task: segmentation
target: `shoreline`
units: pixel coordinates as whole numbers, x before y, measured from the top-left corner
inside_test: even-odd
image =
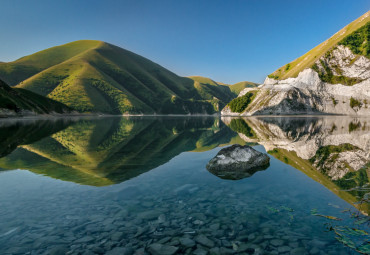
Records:
[[[314,114],[280,115],[261,115],[239,116],[232,115],[212,114],[126,114],[122,115],[106,114],[61,114],[55,115],[51,114],[49,115],[39,115],[13,116],[15,115],[7,116],[0,116],[0,121],[9,120],[26,120],[43,119],[47,120],[50,119],[77,118],[98,118],[121,117],[178,117],[182,118],[187,117],[216,117],[223,118],[221,117],[234,118],[278,118],[285,117],[291,118],[298,117],[302,118],[303,117],[349,117],[366,118],[370,117],[370,115],[353,115],[331,114]]]

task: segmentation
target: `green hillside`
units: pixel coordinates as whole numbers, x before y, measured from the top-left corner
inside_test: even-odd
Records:
[[[250,88],[257,87],[259,84],[247,81],[243,81],[232,85],[229,85],[229,87],[233,93],[234,92],[237,96],[244,88]]]
[[[205,84],[189,78],[180,77],[155,63],[134,53],[104,42],[83,40],[74,42],[64,45],[55,47],[30,55],[9,63],[0,63],[0,77],[6,81],[12,86],[23,88],[63,103],[80,112],[96,112],[116,114],[139,114],[143,113],[150,114],[173,114],[206,113],[211,114],[223,108],[235,95],[229,88],[216,84]]]
[[[0,80],[0,116],[15,115],[21,115],[29,113],[40,114],[47,114],[55,112],[58,113],[66,113],[71,112],[70,108],[60,103],[53,100],[24,89],[16,88],[12,88]]]
[[[226,91],[228,91],[227,87],[228,88],[234,93],[233,94],[237,96],[244,88],[255,87],[259,85],[259,84],[247,81],[243,81],[232,85],[224,84],[226,83],[216,82],[210,78],[199,76],[190,76],[189,78],[193,80],[194,80],[195,83],[199,83],[205,85],[217,86],[221,86],[225,87],[223,88],[224,90],[226,86]]]
[[[87,50],[97,47],[101,43],[98,41],[83,41],[73,42],[69,44],[54,47],[41,51],[31,55],[23,57],[15,61],[7,63],[0,63],[0,77],[7,83],[12,86],[13,86],[34,75],[41,71],[58,64],[63,62],[77,55],[82,53]]]
[[[346,40],[348,42],[347,38],[357,31],[359,29],[367,24],[370,20],[370,10],[363,15],[351,23],[346,26],[331,37],[327,40],[317,46],[302,56],[287,64],[281,67],[277,70],[268,76],[271,78],[283,80],[292,77],[296,77],[302,71],[307,68],[311,68],[318,59],[339,44],[343,44]],[[365,38],[366,45],[368,41],[368,38]],[[359,51],[355,54],[360,54]]]
[[[220,85],[220,84],[207,77],[197,76],[190,76],[188,77],[196,82],[198,82],[202,84],[207,84],[215,86]]]

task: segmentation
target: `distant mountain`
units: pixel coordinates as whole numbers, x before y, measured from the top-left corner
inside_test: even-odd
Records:
[[[227,86],[197,82],[189,78],[180,77],[159,65],[141,56],[113,45],[100,41],[82,40],[44,50],[8,63],[0,63],[0,78],[12,86],[29,90],[38,94],[58,101],[80,112],[96,112],[116,114],[163,114],[214,113],[221,109],[236,96]]]
[[[18,88],[12,88],[0,80],[0,116],[9,116],[30,115],[39,114],[68,113],[72,112],[72,109],[61,103],[55,101],[51,99],[39,95],[27,90]]]
[[[280,68],[265,79],[264,84],[254,89],[247,88],[222,111],[222,115],[262,115],[295,114],[322,113],[356,115],[370,115],[370,43],[370,11],[369,11],[339,31],[330,38],[304,55]]]
[[[229,85],[230,89],[237,95],[239,95],[240,92],[246,88],[253,88],[259,86],[259,84],[253,82],[245,81],[241,81],[243,82],[234,83],[236,84]]]
[[[238,95],[242,90],[246,88],[250,88],[257,87],[259,84],[247,81],[244,81],[234,84],[231,85],[219,82],[215,82],[215,81],[209,78],[200,76],[190,76],[189,78],[193,80],[197,83],[206,84],[216,86],[220,85],[228,88],[233,92],[235,96],[239,96]]]

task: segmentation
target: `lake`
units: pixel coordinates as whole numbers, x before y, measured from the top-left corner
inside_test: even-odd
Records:
[[[119,117],[46,119],[0,120],[0,254],[205,254],[369,254],[369,228],[370,118],[312,116],[308,117],[221,118],[217,117]],[[252,174],[235,178],[207,170],[206,165],[221,149],[234,144],[248,145],[270,156],[270,167]]]

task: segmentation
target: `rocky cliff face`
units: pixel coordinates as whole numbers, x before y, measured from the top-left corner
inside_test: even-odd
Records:
[[[367,57],[359,55],[354,54],[349,48],[342,45],[339,45],[332,50],[328,52],[317,61],[315,63],[318,67],[319,72],[323,72],[327,73],[327,69],[331,70],[334,76],[340,76],[352,78],[354,83],[365,80],[370,78],[370,61]]]
[[[326,51],[322,52],[316,57],[309,54],[299,63],[293,62],[295,70],[305,63],[306,58],[312,58],[311,66],[304,69],[298,73],[297,77],[292,77],[281,80],[278,75],[292,68],[289,64],[267,77],[262,85],[256,88],[258,94],[242,109],[237,112],[230,107],[230,103],[222,110],[221,114],[230,116],[271,115],[314,114],[320,113],[325,114],[358,115],[370,115],[370,58],[369,60],[370,49],[367,38],[370,32],[370,20],[361,27],[338,42]],[[243,97],[251,89],[246,89],[239,94],[239,97]],[[364,19],[369,19],[369,15],[365,14]],[[329,39],[326,43],[330,43]]]
[[[247,107],[243,112],[239,113],[232,112],[227,105],[221,112],[222,115],[238,115],[242,116],[259,115],[309,114],[318,113],[356,115],[370,115],[370,60],[366,57],[353,54],[349,48],[340,46],[326,57],[322,57],[315,63],[318,71],[309,68],[299,73],[298,77],[281,80],[277,80],[267,77],[262,85],[257,88],[258,92],[256,97]],[[349,82],[359,82],[350,86],[343,84],[333,84],[323,81],[320,77],[326,75],[325,69],[331,71],[333,76],[340,77],[346,77]],[[247,91],[242,91],[239,96],[243,96]]]

